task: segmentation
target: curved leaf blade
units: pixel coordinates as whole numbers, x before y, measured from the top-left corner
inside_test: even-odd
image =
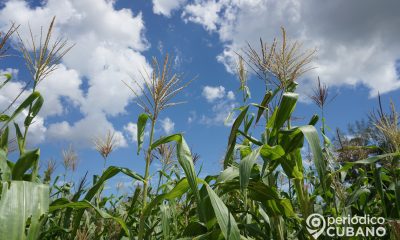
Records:
[[[22,180],[24,175],[27,170],[37,165],[36,163],[39,161],[40,152],[40,148],[35,150],[29,151],[23,153],[15,164],[12,170],[12,179],[15,180]]]
[[[127,168],[123,168],[112,166],[110,166],[105,170],[101,176],[85,195],[84,200],[90,202],[97,193],[101,188],[106,180],[107,180],[113,177],[119,173],[122,173],[135,179],[140,181],[144,181],[143,177]],[[72,234],[75,235],[79,227],[82,216],[85,210],[86,209],[80,209],[76,214],[74,217]]]
[[[234,240],[240,240],[241,238],[239,229],[236,222],[234,218],[226,206],[223,202],[214,191],[211,187],[206,184],[206,188],[211,201],[211,203],[217,219],[217,221],[223,234],[225,238],[225,239]]]
[[[86,200],[75,202],[71,202],[67,199],[63,198],[65,199],[58,199],[52,203],[49,209],[49,212],[53,212],[53,211],[65,208],[82,209],[91,208],[95,210],[97,214],[98,214],[104,219],[112,219],[118,223],[119,223],[122,228],[128,237],[130,236],[129,230],[124,221],[120,218],[111,215],[97,207],[92,204]]]
[[[251,172],[252,169],[254,164],[256,163],[257,159],[260,155],[261,148],[259,147],[251,152],[250,154],[240,161],[239,168],[239,169],[240,188],[243,193],[247,187],[249,183]]]
[[[144,141],[145,129],[147,121],[149,117],[149,115],[145,113],[143,113],[139,115],[137,123],[137,137],[138,147],[137,154],[139,155],[141,149]]]
[[[2,187],[0,203],[0,235],[2,239],[16,240],[33,239],[38,239],[44,218],[43,217],[49,209],[49,186],[44,184],[39,184],[31,182],[21,181],[12,181],[10,182],[2,182]],[[29,228],[26,229],[28,218],[30,221]]]
[[[327,172],[325,159],[323,157],[322,151],[319,138],[318,133],[314,126],[310,125],[305,125],[307,126],[303,126],[299,127],[299,128],[305,137],[309,144],[312,154],[315,165],[316,166],[320,181],[324,190],[326,191],[327,187],[326,186]]]
[[[228,141],[227,152],[224,159],[224,169],[228,167],[228,166],[231,162],[231,158],[233,153],[236,142],[236,138],[238,130],[244,119],[246,115],[249,108],[249,106],[244,107],[241,112],[234,122],[231,129],[230,135]]]

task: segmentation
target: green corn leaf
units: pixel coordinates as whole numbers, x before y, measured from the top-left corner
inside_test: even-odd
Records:
[[[260,155],[264,161],[263,169],[262,172],[262,176],[264,176],[266,172],[268,165],[268,171],[271,172],[279,165],[279,161],[277,161],[285,155],[285,150],[279,145],[274,146],[272,147],[267,144],[264,144],[261,149]]]
[[[0,130],[0,131],[3,130],[6,125],[17,117],[23,110],[31,105],[36,101],[35,106],[36,104],[36,108],[35,111],[39,111],[41,106],[43,102],[43,99],[40,93],[36,91],[32,93],[18,106],[18,107],[14,112],[5,122],[5,123]],[[27,116],[27,118],[30,118],[32,116]]]
[[[370,190],[364,187],[363,187],[356,189],[357,190],[351,192],[351,193],[347,198],[345,203],[347,207],[354,203],[358,201],[359,201],[361,196],[370,194]]]
[[[45,220],[46,213],[49,207],[49,186],[47,185],[23,181],[12,181],[10,182],[2,182],[0,205],[0,233],[1,239],[13,240],[38,239],[41,230],[41,226]],[[26,227],[28,222],[30,223],[27,230]]]
[[[206,185],[203,185],[200,189],[200,196],[201,200],[199,206],[203,209],[211,210],[212,209],[212,205],[207,190]],[[215,226],[217,222],[214,211],[205,211],[204,219],[202,221],[206,227],[208,229],[212,229],[214,225]]]
[[[286,91],[289,92],[294,92],[296,89],[298,85],[299,84],[295,81],[291,81],[286,88]]]
[[[170,213],[171,209],[169,207],[167,203],[163,203],[160,208],[161,216],[161,222],[163,235],[163,239],[164,239],[168,240],[170,235],[170,230],[171,220]]]
[[[258,110],[255,124],[257,124],[259,121],[265,109],[267,108],[268,104],[272,98],[273,94],[272,91],[268,91],[264,96],[264,97],[260,105]]]
[[[250,181],[248,187],[249,193],[249,197],[257,201],[263,202],[267,200],[282,200],[279,196],[279,195],[276,189],[265,184],[261,181]]]
[[[247,135],[247,134],[242,131],[238,129],[237,132],[251,142],[259,146],[263,145],[263,143],[256,139],[252,137]]]
[[[400,188],[399,184],[395,184],[394,188],[395,192],[395,196],[396,208],[397,214],[400,215],[400,206],[399,208],[400,204]]]
[[[2,149],[0,149],[0,177],[1,181],[10,181],[11,179],[11,172],[10,168],[7,163],[8,162],[7,155],[6,151],[5,151]]]
[[[138,148],[137,152],[138,156],[142,147],[142,145],[144,141],[145,129],[147,121],[149,117],[149,115],[145,113],[143,113],[139,115],[137,123],[137,136]]]
[[[0,132],[1,133],[0,140],[0,149],[2,149],[6,151],[4,152],[8,152],[8,145],[9,131],[9,127],[7,126],[3,132]]]
[[[70,227],[72,212],[73,214],[73,208],[67,208],[63,215],[64,218],[63,227],[67,229]],[[84,186],[80,184],[79,183],[78,188],[75,193],[70,200],[72,202],[77,202],[81,197],[84,192]],[[86,174],[85,176],[81,181],[80,183],[84,183],[87,175]],[[85,173],[87,174],[87,172]]]
[[[240,159],[242,159],[249,155],[252,151],[252,150],[251,146],[247,145],[236,144],[235,148],[235,152],[237,150],[239,150],[240,154]],[[243,142],[247,144],[245,141]],[[233,163],[232,166],[234,165]]]
[[[143,209],[143,213],[140,219],[141,222],[144,222],[150,215],[153,208],[165,200],[172,200],[180,197],[184,194],[189,190],[190,186],[189,182],[187,178],[182,178],[184,179],[180,180],[170,192],[156,196],[146,207],[147,208]],[[196,181],[198,183],[205,183],[205,181],[198,178]]]
[[[20,153],[21,154],[23,154],[25,150],[23,146],[23,138],[22,133],[20,129],[18,124],[14,122],[14,125],[16,133],[17,141]]]
[[[197,222],[190,222],[183,232],[182,236],[197,236],[203,234],[205,234],[207,231],[207,227],[202,224],[203,223]],[[191,240],[193,238],[187,238]]]
[[[245,228],[246,232],[248,235],[248,237],[254,237],[256,239],[269,239],[268,235],[262,230],[260,229],[259,225],[252,223],[254,224],[243,224],[244,228]]]
[[[268,120],[267,125],[266,123],[266,128],[271,129],[273,128],[275,121],[277,113],[279,108],[277,107],[276,107],[273,112],[272,114]]]
[[[268,209],[268,213],[274,216],[277,215],[283,215],[289,217],[295,216],[294,211],[289,199],[283,198],[280,197],[276,189],[265,184],[261,181],[250,180],[247,188],[248,194],[248,198],[261,203]],[[240,183],[236,180],[237,181],[231,181],[220,184],[218,187],[221,190],[220,195],[221,196],[229,192],[233,192],[237,191],[240,187]]]
[[[262,220],[264,220],[265,226],[267,231],[265,232],[270,233],[271,231],[271,223],[270,219],[268,215],[265,211],[262,205],[262,204],[259,203],[258,213],[259,211],[261,218],[262,216]]]
[[[144,181],[143,177],[127,168],[122,168],[113,166],[109,166],[97,180],[95,184],[89,189],[84,198],[84,200],[90,202],[93,198],[103,186],[104,182],[118,174],[118,173],[122,173],[132,178],[140,181]],[[84,212],[85,210],[83,209],[79,209],[81,210],[78,210],[74,217],[73,222],[73,227],[72,234],[75,235],[80,225],[81,220]]]
[[[274,146],[272,147],[267,144],[265,144],[261,147],[260,152],[260,153],[262,157],[272,161],[276,160],[280,158],[285,155],[285,152],[283,148],[279,145]]]
[[[349,170],[351,168],[356,165],[369,165],[374,163],[380,160],[391,157],[395,157],[400,156],[400,152],[395,152],[397,153],[392,153],[379,155],[366,158],[366,159],[359,160],[354,162],[346,162],[343,167],[342,167],[337,171],[340,172],[345,172]]]
[[[269,216],[277,216],[294,217],[295,215],[291,204],[289,199],[282,199],[278,201],[276,200],[269,200],[265,202],[264,206],[266,211]]]
[[[159,195],[152,200],[146,207],[143,211],[142,215],[144,219],[148,217],[154,207],[164,200],[171,200],[177,198],[181,196],[188,191],[190,186],[188,181],[187,178],[183,178],[183,179],[179,181],[173,189],[169,192],[168,193]]]
[[[248,187],[247,187],[249,195],[252,199],[256,201],[263,202],[267,200],[279,200],[282,198],[280,198],[278,193],[275,188],[265,185],[262,181],[258,181],[250,180]],[[220,195],[221,196],[229,192],[233,192],[237,191],[240,187],[240,182],[237,180],[233,181],[226,182],[218,186],[218,189],[221,190]]]
[[[244,193],[244,192],[247,187],[249,183],[251,172],[253,166],[256,162],[260,154],[261,148],[259,147],[251,152],[250,154],[240,161],[239,168],[240,190]]]
[[[337,150],[338,152],[342,152],[354,150],[365,150],[377,152],[381,152],[384,150],[380,147],[376,146],[343,146],[343,148]]]
[[[135,205],[137,202],[140,196],[141,190],[142,189],[138,186],[135,190],[135,191],[131,199],[130,206],[128,210],[127,216],[125,217],[129,218],[127,217],[132,214],[134,210]]]
[[[24,175],[30,168],[34,168],[37,164],[39,160],[40,154],[40,149],[35,149],[37,150],[28,151],[23,153],[17,161],[14,166],[12,170],[12,179],[15,180],[22,180],[24,176]]]
[[[300,158],[301,161],[301,156],[300,156],[295,152],[291,152],[281,159],[280,163],[286,175],[290,178],[303,179],[303,169],[302,167],[297,160]]]
[[[0,117],[0,122],[4,122],[9,120],[11,118],[9,116],[5,114],[1,114]]]
[[[211,240],[209,239],[222,240],[223,238],[223,236],[221,236],[221,230],[217,229],[215,229],[212,231],[204,234],[198,235],[195,237],[188,237],[180,238],[177,240]]]
[[[288,153],[299,150],[300,149],[304,146],[304,135],[300,128],[293,128],[290,130],[281,130],[279,134],[279,138],[278,142],[282,147],[285,151],[287,153]]]
[[[328,190],[327,189],[326,184],[326,179],[328,179],[326,168],[326,163],[323,157],[322,151],[319,138],[318,133],[314,126],[308,125],[304,126],[298,128],[301,130],[308,142],[313,156],[313,160],[317,170],[319,176],[320,182],[322,185],[324,191]]]
[[[128,228],[123,220],[117,217],[115,217],[95,206],[86,200],[84,200],[76,202],[71,202],[67,199],[63,198],[62,199],[58,199],[51,204],[48,212],[52,212],[61,209],[68,208],[79,209],[83,210],[89,208],[91,208],[96,211],[96,213],[100,215],[102,219],[112,219],[118,223],[119,223],[121,227],[129,238],[130,234],[130,233]]]
[[[0,89],[4,87],[12,78],[12,75],[10,73],[1,74],[3,75],[4,78],[5,76],[5,81],[0,84]]]
[[[25,126],[29,126],[32,122],[35,117],[36,117],[40,110],[44,102],[43,96],[39,95],[36,100],[33,104],[31,110],[31,114],[25,118],[24,124]]]
[[[211,187],[207,184],[206,186],[208,194],[210,198],[212,206],[216,216],[218,224],[225,238],[225,239],[234,240],[240,240],[241,238],[239,229],[236,222],[234,218],[224,203],[218,196]]]
[[[251,126],[253,121],[254,121],[254,115],[252,114],[248,115],[246,115],[244,122],[244,133],[246,133],[247,134],[249,129],[250,129]]]
[[[224,168],[227,168],[231,161],[232,156],[236,142],[236,138],[238,130],[244,119],[246,115],[249,108],[249,106],[245,106],[247,107],[244,107],[239,115],[234,122],[232,126],[228,142],[227,151],[224,160]]]
[[[315,125],[318,121],[319,120],[319,116],[316,114],[314,114],[310,120],[308,124],[308,125],[312,125],[315,126]]]
[[[380,198],[381,198],[382,208],[383,208],[384,216],[387,217],[387,209],[385,196],[382,182],[381,175],[381,169],[383,168],[378,168],[375,163],[374,170],[374,180],[376,188]]]
[[[239,169],[237,167],[231,166],[230,166],[220,173],[216,181],[218,182],[216,183],[220,183],[229,181],[237,177],[239,177]]]
[[[193,160],[192,155],[188,146],[186,142],[181,134],[174,134],[160,139],[155,142],[151,145],[151,149],[154,149],[160,145],[173,141],[177,142],[177,155],[178,161],[184,171],[187,178],[190,186],[195,195],[198,202],[200,201],[197,179],[197,175],[194,168]],[[203,215],[202,212],[203,210],[198,208],[201,219]]]
[[[281,103],[280,104],[276,111],[276,115],[274,119],[273,125],[272,129],[276,132],[279,130],[290,117],[295,108],[298,98],[298,94],[294,93],[290,93],[288,92],[283,94]]]
[[[165,144],[173,141],[178,142],[182,137],[182,135],[180,134],[174,134],[169,136],[163,137],[154,142],[151,146],[151,150],[153,150],[159,146],[163,144]]]

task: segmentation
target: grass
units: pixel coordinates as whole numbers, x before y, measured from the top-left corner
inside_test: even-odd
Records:
[[[58,40],[50,47],[53,18],[43,43],[33,44],[33,48],[21,47],[22,53],[32,74],[33,91],[12,113],[8,107],[1,115],[0,150],[1,195],[0,206],[0,235],[6,239],[259,239],[314,239],[306,229],[306,220],[309,215],[319,213],[325,216],[362,215],[380,216],[385,218],[387,233],[384,239],[399,239],[400,195],[399,172],[399,137],[398,115],[393,104],[389,115],[381,111],[374,115],[371,127],[376,134],[367,141],[345,140],[339,135],[339,146],[327,138],[325,133],[327,129],[323,115],[328,98],[328,88],[319,82],[312,98],[321,109],[322,128],[319,132],[315,126],[319,119],[318,115],[311,116],[309,124],[302,126],[292,126],[291,119],[299,97],[295,90],[298,85],[296,81],[304,72],[312,70],[312,60],[315,54],[315,50],[302,50],[300,42],[289,42],[283,28],[281,41],[274,40],[270,45],[261,40],[259,51],[250,45],[238,58],[238,76],[243,97],[243,103],[227,137],[227,148],[220,174],[200,178],[195,166],[199,156],[193,153],[182,134],[173,134],[155,140],[154,132],[159,115],[164,109],[178,105],[172,99],[190,84],[171,68],[170,56],[166,55],[161,65],[157,59],[152,60],[153,73],[143,73],[142,78],[125,84],[131,89],[143,111],[138,117],[138,153],[145,147],[145,171],[143,176],[128,168],[107,165],[107,159],[114,149],[114,135],[111,131],[105,136],[94,139],[95,147],[104,160],[104,168],[100,175],[94,175],[89,183],[87,174],[76,182],[68,180],[67,175],[76,170],[79,159],[71,146],[63,151],[65,175],[61,184],[59,176],[53,176],[55,161],[49,161],[42,175],[39,170],[40,149],[29,150],[25,149],[29,128],[45,102],[39,92],[35,91],[35,86],[53,72],[57,63],[70,48],[64,40]],[[136,183],[130,193],[105,195],[103,191],[106,182],[118,174],[124,174]],[[258,102],[250,102],[251,92],[247,85],[248,69],[260,78],[260,85],[265,88],[265,96]],[[11,141],[9,132],[13,124],[16,132],[16,141],[19,157],[14,163],[8,159]],[[24,124],[23,133],[14,120],[23,111],[28,111]],[[162,169],[150,173],[150,166],[154,160],[162,162]],[[2,37],[2,49],[14,30]],[[302,150],[307,145],[311,153],[306,157]],[[26,203],[21,192],[33,199]],[[3,86],[12,79],[7,74]],[[156,175],[157,185],[150,184]],[[150,130],[150,136],[145,135],[146,130]],[[306,160],[312,164],[305,165]]]

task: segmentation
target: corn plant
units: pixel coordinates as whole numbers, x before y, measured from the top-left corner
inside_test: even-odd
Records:
[[[11,114],[6,113],[8,109],[4,110],[0,117],[2,124],[0,130],[1,139],[0,150],[0,168],[1,190],[0,207],[1,211],[0,222],[0,235],[8,239],[36,239],[40,233],[40,228],[44,221],[46,213],[49,207],[49,187],[45,184],[41,184],[38,177],[40,149],[28,150],[25,147],[27,135],[27,130],[39,112],[43,103],[43,99],[39,92],[33,91]],[[23,110],[30,108],[24,120],[25,134],[22,135],[19,125],[14,122],[19,153],[17,161],[13,162],[8,159],[10,123],[20,116]],[[0,48],[4,48],[7,41],[16,30],[14,24],[9,31],[4,36],[0,44]],[[1,83],[0,91],[11,79],[11,75],[5,75],[5,81]]]

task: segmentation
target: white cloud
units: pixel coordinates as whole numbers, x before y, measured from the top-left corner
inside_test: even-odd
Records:
[[[93,139],[97,137],[103,136],[108,131],[114,132],[114,137],[116,141],[115,146],[119,147],[123,147],[127,146],[127,142],[123,135],[120,131],[116,131],[113,126],[106,118],[104,114],[96,113],[98,114],[92,114],[72,124],[64,121],[50,125],[47,131],[47,136],[51,139],[56,139],[69,141],[73,141],[76,146],[84,147],[93,146]]]
[[[217,100],[222,100],[220,99],[226,98],[229,100],[235,100],[235,94],[231,91],[229,91],[226,93],[225,87],[221,86],[214,86],[216,87],[210,86],[206,86],[203,88],[202,95],[205,99],[206,98],[207,101],[211,103],[216,101]]]
[[[190,124],[194,122],[197,118],[197,114],[196,111],[190,111],[189,114],[189,118],[188,116],[187,122]]]
[[[158,41],[157,48],[160,53],[160,54],[164,54],[164,46],[162,41]]]
[[[40,113],[42,117],[45,117],[53,115],[62,115],[66,111],[64,103],[60,102],[62,97],[74,106],[80,106],[84,99],[82,90],[80,89],[81,81],[79,75],[77,71],[73,69],[67,69],[64,64],[59,65],[57,70],[52,73],[47,79],[39,83],[37,89],[43,96],[45,100],[45,104],[44,104]]]
[[[198,0],[184,7],[182,16],[184,20],[200,24],[207,30],[216,32],[224,46],[224,50],[217,58],[220,62],[224,63],[228,70],[232,72],[236,58],[235,51],[239,51],[245,47],[248,42],[254,46],[258,46],[260,37],[269,42],[275,37],[280,35],[280,27],[284,25],[290,38],[302,41],[306,48],[318,48],[318,57],[314,64],[315,68],[300,80],[303,90],[309,88],[314,83],[317,76],[328,85],[335,86],[363,84],[369,88],[371,96],[375,96],[378,92],[384,93],[400,88],[400,82],[395,66],[396,62],[400,57],[400,45],[398,44],[400,19],[397,9],[400,9],[400,2],[396,0],[381,2],[372,0],[354,1],[337,0],[325,3],[315,0],[306,1],[294,0],[277,0],[273,1],[261,0],[226,0],[214,1]]]
[[[186,3],[186,0],[153,0],[153,12],[156,14],[163,15],[169,17],[171,16],[172,11],[179,9],[180,7]]]
[[[203,88],[202,96],[203,95],[209,103],[213,103],[211,111],[208,116],[202,115],[199,119],[199,123],[207,125],[219,125],[223,124],[229,127],[232,123],[232,119],[227,119],[231,111],[238,105],[235,101],[235,94],[231,91],[226,92],[224,87],[220,86],[216,87],[207,86]],[[193,122],[197,115],[192,115],[188,119],[189,123]]]
[[[187,5],[184,9],[182,16],[185,21],[190,21],[196,23],[202,24],[208,31],[212,31],[217,29],[218,19],[219,21],[219,15],[218,15],[221,10],[222,5],[214,0],[215,1],[197,1],[197,3]]]
[[[135,123],[130,122],[129,124],[128,122],[128,124],[124,126],[124,130],[125,130],[129,137],[132,142],[137,142],[137,124]]]
[[[208,102],[212,102],[218,99],[221,99],[225,97],[225,88],[222,86],[215,87],[209,86],[205,86],[203,89],[202,93],[203,97],[205,97]]]
[[[220,125],[231,126],[235,117],[232,114],[230,118],[229,117],[231,112],[236,106],[237,108],[237,104],[238,103],[227,100],[220,100],[212,106],[211,110],[211,114],[208,116],[204,115],[203,114],[199,120],[200,124],[211,125]]]
[[[169,118],[168,117],[164,118],[164,119],[160,121],[162,127],[165,133],[166,134],[168,135],[171,134],[174,130],[175,123]]]
[[[115,140],[114,146],[117,148],[123,147],[127,147],[128,145],[125,138],[122,133],[123,132],[117,131],[115,132],[114,133],[114,142]],[[104,130],[101,136],[104,137],[106,133],[105,134]]]
[[[28,36],[28,22],[34,33],[38,33],[41,26],[47,27],[52,17],[57,16],[53,37],[63,36],[76,45],[64,58],[58,70],[40,84],[38,88],[45,97],[45,103],[41,115],[46,123],[46,117],[54,115],[63,115],[68,111],[62,103],[62,99],[68,101],[79,110],[83,117],[75,121],[68,122],[64,121],[47,125],[46,136],[51,139],[63,139],[69,141],[79,142],[81,146],[89,146],[93,137],[103,133],[104,129],[116,131],[116,136],[121,137],[120,146],[126,145],[126,141],[121,131],[115,130],[108,118],[126,113],[125,109],[134,96],[121,80],[130,81],[131,77],[140,79],[139,71],[145,69],[150,72],[150,67],[145,58],[141,53],[149,47],[143,34],[145,29],[141,13],[135,15],[128,9],[115,10],[115,1],[99,0],[47,0],[40,7],[31,8],[26,1],[11,0],[4,3],[4,7],[0,11],[0,30],[5,30],[11,21],[21,24],[20,31],[23,37]],[[83,82],[87,80],[88,89],[82,89]]]
[[[231,91],[230,90],[227,94],[227,98],[230,100],[234,100],[235,98],[235,94]]]

